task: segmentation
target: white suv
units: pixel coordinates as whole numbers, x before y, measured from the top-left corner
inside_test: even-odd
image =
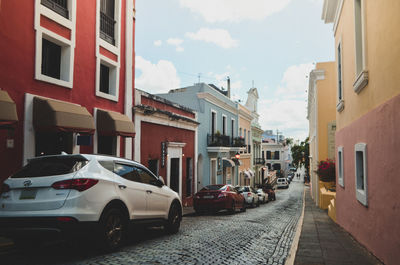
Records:
[[[277,181],[277,187],[280,188],[288,188],[289,186],[289,184],[285,178],[278,178]]]
[[[47,235],[60,235],[74,238],[87,232],[93,232],[105,248],[110,250],[118,248],[127,234],[128,224],[134,221],[142,223],[157,225],[163,225],[168,232],[175,233],[179,230],[182,214],[182,204],[178,194],[165,185],[161,177],[157,177],[141,164],[130,160],[107,156],[79,154],[81,155],[64,155],[46,156],[34,158],[18,172],[5,180],[0,193],[0,235],[12,238],[16,243],[25,244],[33,237],[43,238]]]

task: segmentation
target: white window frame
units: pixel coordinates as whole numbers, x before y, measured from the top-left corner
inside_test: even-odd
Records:
[[[222,135],[228,135],[227,128],[228,130],[227,125],[227,116],[223,114],[222,115]],[[225,127],[225,132],[224,130]]]
[[[118,102],[119,94],[119,72],[120,68],[118,63],[102,55],[100,55],[100,59],[96,69],[96,96],[102,97],[111,100]],[[100,65],[103,64],[109,67],[109,89],[110,93],[108,94],[100,91]]]
[[[115,14],[115,20],[116,22],[114,32],[115,36],[115,45],[113,45],[104,40],[100,36],[100,0],[96,0],[96,89],[96,96],[108,99],[112,101],[118,102],[119,98],[119,87],[120,65],[120,59],[121,19],[121,0],[115,0],[114,12]],[[115,70],[115,78],[113,78],[113,82],[111,85],[111,78],[110,81],[110,88],[113,87],[115,88],[115,94],[110,94],[104,93],[100,91],[100,64],[103,63],[111,67]],[[112,53],[117,57],[116,61],[109,58],[100,53],[100,47],[105,49]]]
[[[217,111],[216,111],[212,109],[211,110],[211,122],[210,126],[211,134],[216,134],[216,132],[218,131],[217,127],[218,129],[217,124],[218,124],[217,121]],[[215,115],[214,118],[215,116],[215,122],[214,131],[212,131],[213,116],[212,113],[216,114]]]
[[[339,41],[336,49],[337,53],[337,75],[338,73],[337,80],[337,104],[336,108],[338,112],[341,112],[344,108],[344,98],[343,79],[343,49],[342,40],[340,39]],[[340,69],[339,66],[339,61],[340,63]],[[338,81],[341,80],[341,82]],[[339,53],[340,50],[340,55]]]
[[[68,2],[69,18],[67,19],[54,11],[41,4],[41,0],[35,0],[35,17],[34,26],[36,33],[35,58],[35,79],[49,83],[69,88],[73,87],[74,58],[76,23],[76,0],[69,0]],[[60,46],[61,46],[61,56],[60,75],[60,79],[55,78],[42,74],[41,70],[42,60],[42,39],[44,38]],[[72,38],[68,39],[40,25],[40,17],[43,16],[51,20],[70,30]]]
[[[366,47],[365,38],[365,17],[364,13],[365,5],[364,0],[354,0],[354,23],[355,27],[354,29],[355,35],[354,33],[355,39],[355,81],[353,85],[353,89],[358,95],[361,91],[368,83],[368,72],[366,69],[366,56],[365,51]]]
[[[356,197],[359,202],[365,206],[368,206],[368,199],[367,170],[367,144],[363,143],[357,143],[355,146],[355,154],[354,158],[355,158],[354,162],[355,166],[355,181]],[[358,153],[361,152],[362,154],[363,163],[363,167],[361,168],[360,169],[359,161],[357,158],[357,153]],[[362,169],[363,179],[361,180],[359,177],[360,174]],[[358,188],[362,185],[365,188]],[[363,183],[361,183],[362,180]]]
[[[338,169],[338,182],[340,186],[344,188],[345,184],[344,179],[344,159],[343,161],[344,155],[343,150],[343,146],[339,146],[338,149],[337,153]]]

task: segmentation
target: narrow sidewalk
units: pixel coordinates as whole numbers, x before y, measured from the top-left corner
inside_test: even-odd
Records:
[[[326,210],[319,209],[315,204],[310,195],[310,188],[305,186],[305,207],[304,218],[300,237],[294,264],[299,265],[355,265],[364,264],[362,265],[383,264],[357,242],[354,238],[338,225],[329,218]]]

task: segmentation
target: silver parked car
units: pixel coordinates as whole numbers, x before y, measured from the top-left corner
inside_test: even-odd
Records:
[[[241,186],[237,187],[238,191],[244,196],[246,204],[247,204],[254,208],[256,205],[257,207],[260,205],[260,201],[258,195],[257,196],[257,191],[253,188],[249,186]]]

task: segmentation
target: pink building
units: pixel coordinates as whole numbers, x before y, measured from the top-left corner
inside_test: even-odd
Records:
[[[132,121],[132,104],[134,97],[134,39],[135,17],[134,0],[98,0],[88,1],[66,0],[33,0],[29,1],[1,1],[1,8],[0,25],[0,161],[1,166],[0,181],[26,163],[28,159],[43,154],[55,154],[64,151],[68,153],[101,153],[133,158],[133,149],[134,125]]]
[[[400,76],[400,45],[400,32],[397,28],[400,24],[400,1],[396,0],[375,1],[359,0],[325,0],[322,17],[326,23],[332,23],[335,38],[337,83],[336,104],[336,155],[337,175],[336,214],[337,222],[378,258],[386,264],[400,264],[400,180],[398,167],[400,160],[399,152],[400,148]]]

